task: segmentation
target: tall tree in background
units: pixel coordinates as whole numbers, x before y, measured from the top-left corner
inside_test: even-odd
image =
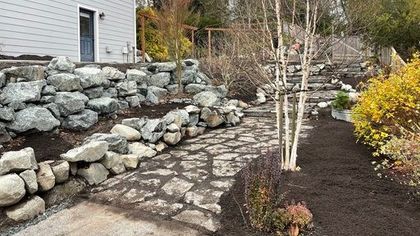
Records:
[[[160,31],[162,35],[169,52],[170,59],[175,61],[176,65],[176,74],[178,85],[179,93],[182,93],[182,86],[181,82],[183,61],[182,54],[182,41],[184,38],[185,30],[183,25],[191,15],[192,13],[190,9],[191,5],[191,0],[165,0],[157,14],[158,16],[157,24]]]

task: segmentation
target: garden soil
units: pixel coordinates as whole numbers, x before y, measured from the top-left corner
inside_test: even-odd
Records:
[[[420,229],[420,197],[414,194],[417,189],[402,185],[388,178],[379,178],[371,162],[375,160],[371,155],[371,150],[361,144],[357,144],[353,132],[352,124],[333,120],[327,112],[323,112],[317,121],[310,121],[315,128],[299,149],[298,165],[302,168],[301,172],[284,174],[281,188],[285,196],[285,201],[304,201],[313,213],[314,217],[313,229],[304,235],[344,235],[411,236],[419,235]],[[256,235],[271,235],[267,233],[256,232],[249,228],[246,212],[243,208],[244,202],[243,190],[244,184],[240,172],[237,177],[237,181],[231,192],[222,197],[221,203],[223,211],[222,216],[222,230],[213,235],[221,236],[226,235],[233,236]],[[242,208],[243,214],[241,214],[240,207]]]

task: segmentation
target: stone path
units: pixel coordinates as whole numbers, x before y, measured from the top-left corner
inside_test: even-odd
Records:
[[[196,138],[186,140],[176,147],[170,148],[168,152],[147,160],[143,160],[139,168],[133,171],[116,176],[110,179],[93,189],[89,196],[89,201],[132,211],[142,212],[141,215],[155,217],[160,220],[172,221],[178,222],[179,227],[188,227],[199,230],[203,234],[217,230],[220,226],[218,217],[222,210],[218,203],[222,195],[230,189],[234,182],[234,176],[253,159],[258,158],[262,151],[276,146],[276,132],[274,128],[274,119],[267,117],[246,117],[240,126],[223,129],[213,130]],[[81,225],[83,227],[87,227],[97,234],[102,234],[106,233],[107,228],[94,227]],[[48,221],[55,220],[50,218],[40,224],[48,225]],[[194,235],[193,230],[190,234],[185,231],[184,235]],[[87,215],[90,207],[84,207]],[[304,125],[304,129],[311,128]],[[157,233],[153,235],[166,235]]]

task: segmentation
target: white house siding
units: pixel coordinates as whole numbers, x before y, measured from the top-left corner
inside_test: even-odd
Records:
[[[79,25],[78,6],[80,5],[89,9],[96,9],[98,13],[105,12],[105,19],[97,19],[97,30],[98,50],[96,56],[96,62],[127,62],[127,56],[123,56],[122,49],[129,43],[135,47],[136,39],[135,0],[0,0],[0,54],[13,56],[17,56],[25,54],[36,55],[58,56],[62,55],[70,57],[73,61],[79,61]],[[129,62],[132,62],[133,55],[131,51],[129,57]],[[113,51],[107,54],[107,47]]]

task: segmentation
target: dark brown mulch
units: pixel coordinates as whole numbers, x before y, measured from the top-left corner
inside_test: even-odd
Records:
[[[122,114],[119,114],[117,119],[113,119],[105,117],[101,117],[99,122],[88,130],[80,132],[66,130],[62,130],[58,133],[33,133],[19,136],[10,143],[5,145],[5,149],[2,151],[16,151],[27,147],[31,147],[34,149],[36,158],[38,162],[49,160],[60,160],[60,154],[64,153],[78,145],[87,137],[95,133],[108,133],[114,125],[120,123],[123,119],[130,118],[141,117],[146,116],[150,118],[160,118],[170,111],[176,109],[185,107],[185,104],[175,103],[169,103],[167,104],[163,104],[156,106],[142,106],[141,108],[125,110]]]
[[[286,200],[306,201],[314,216],[314,231],[306,234],[313,235],[370,235],[391,236],[402,235],[406,236],[417,235],[420,230],[420,196],[411,194],[415,189],[387,179],[379,179],[370,162],[374,159],[366,146],[357,143],[353,135],[353,128],[351,124],[333,120],[328,115],[323,113],[318,121],[311,121],[315,127],[311,132],[309,139],[300,146],[298,163],[303,169],[298,173],[289,173],[284,176],[282,191],[286,193]],[[243,206],[243,181],[240,173],[237,178],[237,182],[230,193],[225,195],[221,201],[223,212],[222,229],[214,235],[242,236],[247,235],[266,235],[247,228],[237,205]],[[235,196],[236,202],[232,196]]]

